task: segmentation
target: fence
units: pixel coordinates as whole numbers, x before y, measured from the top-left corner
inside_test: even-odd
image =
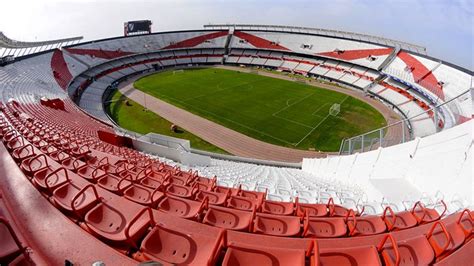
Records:
[[[358,152],[364,152],[374,150],[380,147],[387,147],[407,142],[414,139],[413,131],[410,125],[410,121],[413,121],[430,112],[433,112],[433,117],[434,121],[445,121],[449,120],[455,122],[450,126],[454,126],[462,121],[456,119],[459,115],[455,100],[465,100],[466,96],[470,98],[470,89],[461,94],[445,102],[420,113],[378,129],[350,138],[342,140],[339,153],[342,155],[349,155]],[[436,122],[436,130],[440,129],[439,124]],[[449,109],[451,114],[445,113]],[[440,112],[443,108],[444,112]]]

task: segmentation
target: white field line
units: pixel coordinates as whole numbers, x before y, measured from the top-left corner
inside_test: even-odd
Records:
[[[322,116],[315,114],[325,106],[329,103],[325,103],[322,105],[316,110],[312,113],[313,116],[317,116],[322,117]]]
[[[279,110],[272,114],[274,116],[279,113],[298,103],[315,94],[316,93],[311,93],[313,94],[310,94],[302,98],[294,103],[289,105],[287,103],[287,106],[282,108],[282,109]]]
[[[302,126],[308,128],[312,129],[312,126],[302,123],[291,120],[277,115],[279,113],[300,102],[309,97],[315,94],[313,93],[302,98],[296,102],[292,104],[289,104],[289,101],[293,99],[291,98],[286,101],[286,107],[283,108],[272,114],[272,116],[277,118],[282,119],[291,123]]]
[[[296,124],[301,126],[306,127],[311,129],[312,127],[305,124],[294,121],[280,116],[274,115],[272,115],[273,117],[285,120],[286,121]]]
[[[323,120],[322,120],[312,129],[298,142],[296,143],[295,147],[297,146],[313,132],[330,116],[329,112],[328,115],[325,116]],[[347,96],[338,104],[341,104],[349,98],[351,96]]]

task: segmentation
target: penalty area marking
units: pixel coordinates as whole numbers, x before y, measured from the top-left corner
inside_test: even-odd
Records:
[[[296,143],[295,147],[297,146],[312,133],[330,116],[332,116],[328,113],[324,118],[323,120],[322,120],[312,129],[297,143]],[[341,104],[347,100],[350,96],[349,95],[345,97],[339,104]]]
[[[329,103],[325,103],[322,105],[311,114],[314,116],[323,117],[321,115],[315,114],[322,109],[322,108],[328,104]]]
[[[279,113],[298,103],[315,94],[316,93],[311,93],[313,94],[310,94],[293,103],[289,105],[288,104],[289,99],[288,101],[287,99],[287,106],[282,108],[282,109],[279,110],[272,114],[272,116],[274,116]]]

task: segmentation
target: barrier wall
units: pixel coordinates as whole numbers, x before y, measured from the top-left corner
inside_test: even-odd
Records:
[[[444,199],[448,201],[460,201],[469,206],[474,204],[474,186],[472,168],[472,157],[473,129],[474,123],[472,120],[458,126],[427,137],[421,138],[402,144],[385,148],[380,148],[374,151],[344,156],[331,157],[323,159],[303,159],[302,170],[320,177],[347,182],[356,183],[365,188],[370,199],[380,199],[384,198],[391,202],[400,202],[405,200],[418,199],[425,194],[434,197],[440,190],[444,195]]]

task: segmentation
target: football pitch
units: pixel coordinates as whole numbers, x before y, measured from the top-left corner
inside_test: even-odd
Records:
[[[290,81],[253,74],[215,68],[200,68],[181,71],[167,71],[147,76],[136,81],[134,86],[138,89],[188,111],[254,138],[270,143],[297,149],[312,149],[324,151],[338,151],[342,139],[354,136],[382,126],[387,125],[384,117],[370,105],[352,97],[341,93]],[[329,110],[333,104],[340,104],[340,113],[335,116],[329,114]]]

